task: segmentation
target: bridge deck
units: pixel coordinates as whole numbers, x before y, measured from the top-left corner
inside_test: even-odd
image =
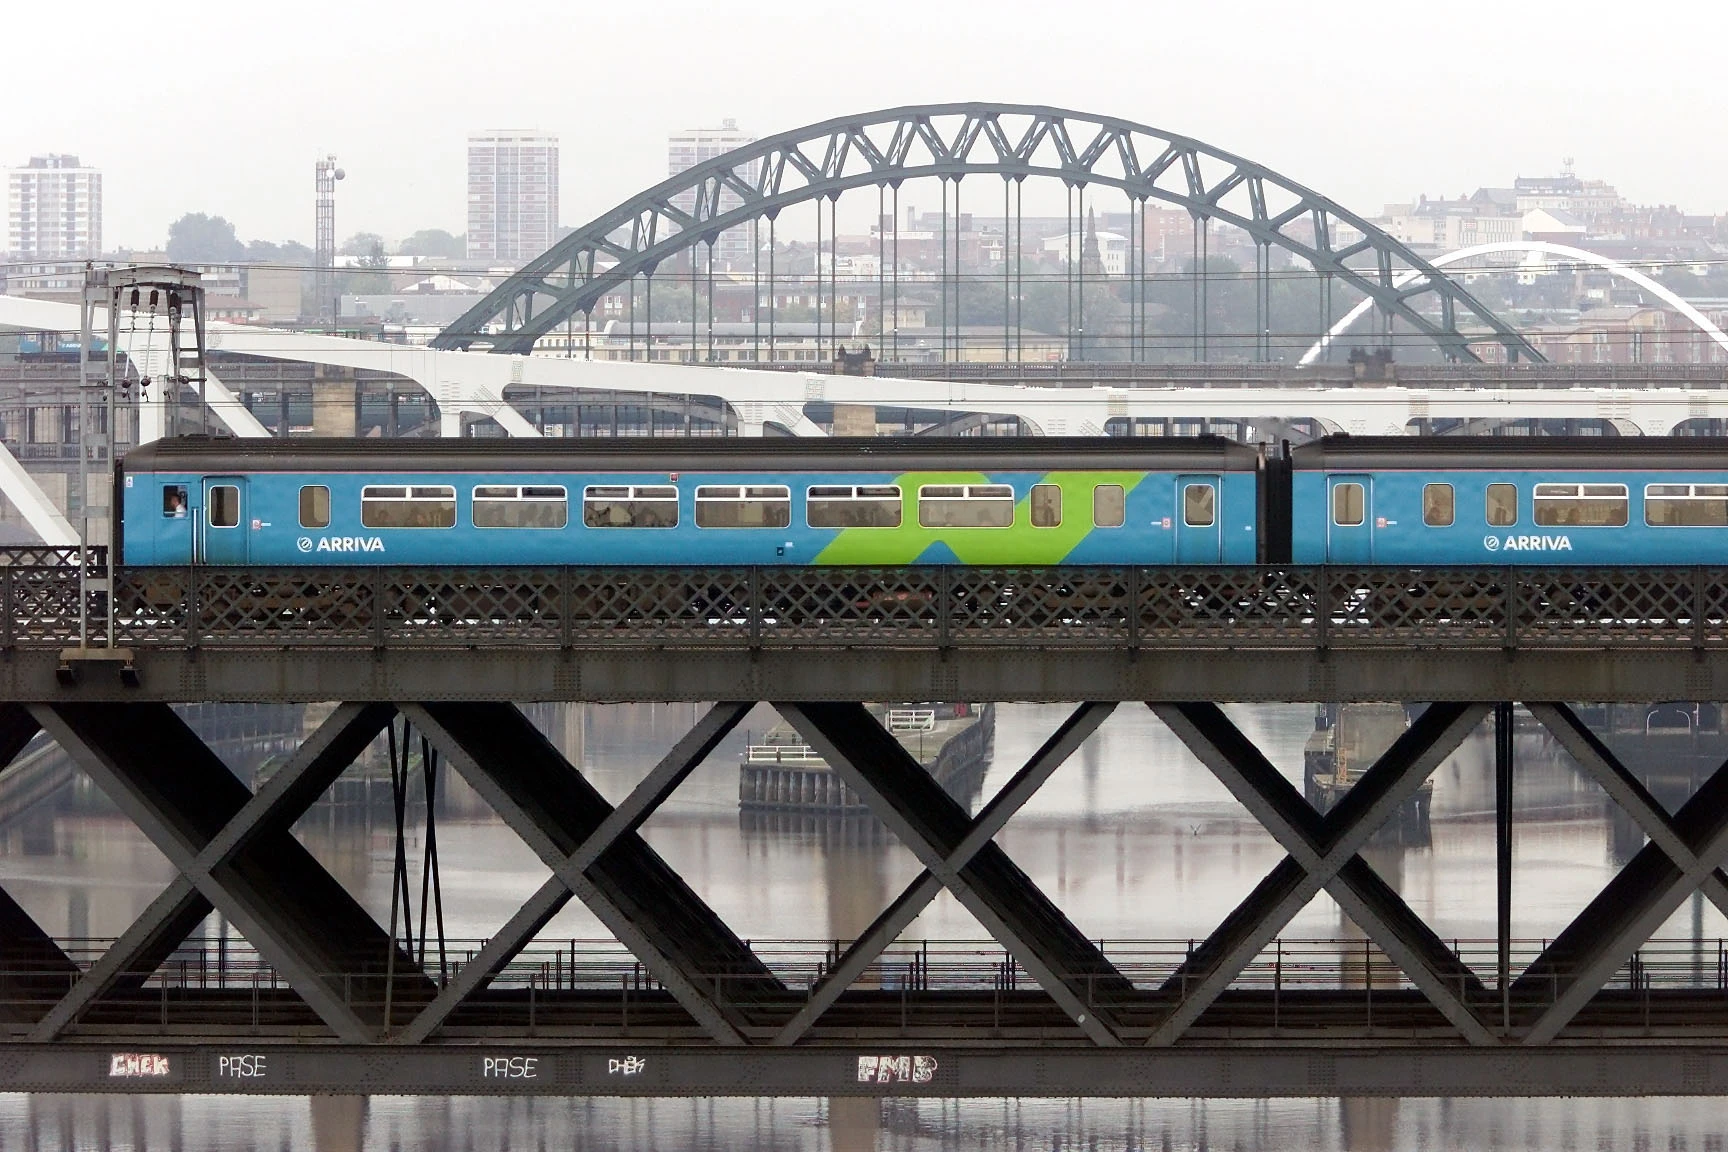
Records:
[[[135,571],[122,574],[115,596],[117,643],[132,651],[138,686],[92,671],[69,688],[55,680],[62,651],[78,643],[77,572],[64,564],[0,566],[0,691],[11,700],[106,698],[185,700],[423,699],[712,700],[746,692],[758,699],[1194,700],[1511,699],[1635,700],[1719,698],[1728,685],[1728,569],[1068,568],[1064,569],[592,568],[522,569],[223,569]]]

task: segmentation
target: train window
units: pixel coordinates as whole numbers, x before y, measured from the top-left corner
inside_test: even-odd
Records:
[[[1100,484],[1093,487],[1093,523],[1095,527],[1121,527],[1125,522],[1125,489],[1120,484]]]
[[[1628,488],[1621,484],[1568,484],[1549,483],[1535,485],[1533,506],[1535,525],[1542,526],[1580,527],[1623,526],[1628,522]]]
[[[807,523],[812,528],[899,527],[902,522],[902,492],[898,486],[813,486],[807,490]]]
[[[1030,497],[1030,522],[1033,527],[1044,528],[1060,526],[1062,519],[1062,488],[1056,483],[1042,483],[1032,486]]]
[[[1211,526],[1215,523],[1216,511],[1216,490],[1211,484],[1198,483],[1186,485],[1183,494],[1183,522],[1185,526],[1196,527]]]
[[[541,486],[487,485],[473,488],[472,521],[476,528],[516,528],[561,529],[568,524],[567,490],[562,486]]]
[[[1455,495],[1453,485],[1446,483],[1429,483],[1424,486],[1422,504],[1424,525],[1443,527],[1453,525],[1455,518]]]
[[[299,523],[302,528],[325,528],[329,526],[331,517],[330,491],[326,485],[303,485],[299,492]]]
[[[928,485],[920,488],[918,509],[919,523],[921,527],[1009,527],[1013,524],[1015,499],[1010,485]]]
[[[208,522],[210,526],[224,528],[237,526],[239,522],[240,507],[238,487],[230,485],[216,485],[209,489],[207,498]]]
[[[436,485],[416,485],[412,486],[366,486],[362,488],[361,517],[363,526],[373,528],[453,528],[456,522],[456,495],[454,486]]]
[[[698,528],[784,528],[790,524],[790,489],[784,486],[697,486],[694,509]]]
[[[187,516],[188,503],[186,486],[181,485],[166,485],[163,490],[163,515],[167,518],[183,518]]]
[[[596,528],[670,528],[678,526],[679,513],[676,487],[668,485],[616,486],[589,486],[584,490],[584,526]]]
[[[1335,484],[1333,488],[1332,510],[1333,524],[1340,526],[1359,526],[1364,522],[1365,514],[1364,486],[1360,483],[1349,482]]]
[[[1516,485],[1511,483],[1491,483],[1486,487],[1485,514],[1487,525],[1501,527],[1515,525],[1518,519],[1518,495]]]
[[[1728,485],[1651,484],[1645,488],[1645,523],[1652,526],[1728,526]]]

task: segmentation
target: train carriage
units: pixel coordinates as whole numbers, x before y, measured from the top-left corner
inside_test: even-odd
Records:
[[[1339,436],[1300,446],[1290,452],[1291,559],[1300,564],[1472,567],[1508,565],[1617,566],[1720,564],[1728,559],[1728,448],[1715,440],[1692,438],[1360,438]]]
[[[184,438],[140,446],[120,462],[121,562],[130,567],[172,566],[835,565],[1253,564],[1259,559],[1258,451],[1211,438],[1159,441],[1048,439],[844,440],[211,440]]]

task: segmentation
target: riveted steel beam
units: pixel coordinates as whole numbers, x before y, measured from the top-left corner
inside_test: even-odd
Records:
[[[125,947],[90,972],[35,1028],[43,1038],[64,1029],[100,992],[176,942],[174,931],[194,926],[212,906],[220,910],[342,1040],[369,1040],[377,1031],[376,1006],[383,1001],[381,976],[337,977],[379,969],[393,943],[361,907],[288,831],[293,820],[387,724],[392,710],[384,705],[346,705],[338,709],[257,794],[250,793],[178,717],[162,704],[32,706],[32,714],[179,870],[187,885],[171,885],[123,939]],[[432,985],[406,955],[397,951],[394,999],[411,1003],[431,999]]]
[[[0,889],[0,1020],[14,1023],[35,1021],[38,1004],[60,995],[78,979],[80,968],[43,929],[4,891]]]
[[[0,703],[0,771],[9,765],[40,730],[40,725],[24,705],[14,702]]]
[[[1728,859],[1728,762],[1712,773],[1670,819],[1604,745],[1565,706],[1550,703],[1531,706],[1530,710],[1604,788],[1622,805],[1651,838],[1512,984],[1513,1007],[1526,1006],[1531,1021],[1524,1043],[1534,1046],[1552,1041],[1627,960],[1689,895],[1702,888],[1714,900],[1721,899],[1722,866]]]
[[[714,707],[657,767],[627,806],[612,807],[512,704],[406,704],[401,709],[554,873],[555,879],[582,901],[715,1040],[725,1044],[743,1044],[743,1017],[736,1000],[785,993],[785,987],[636,832],[637,826],[747,712],[749,704],[729,703]],[[485,960],[494,970],[527,940],[521,933],[548,919],[562,898],[544,886],[508,927],[513,938]],[[456,1002],[435,1002],[439,1013],[413,1025],[415,1035],[428,1034]]]
[[[752,705],[741,702],[723,702],[712,707],[639,782],[618,806],[610,811],[554,869],[554,873],[498,932],[494,933],[441,992],[406,1029],[392,1039],[399,1043],[415,1043],[430,1037],[454,1009],[503,969],[574,895],[572,884],[588,887],[581,875],[624,836],[633,833],[743,719]],[[707,1011],[711,1003],[703,996],[700,1001]]]
[[[1526,703],[1525,707],[1556,739],[1587,775],[1593,778],[1671,860],[1685,867],[1693,862],[1694,856],[1660,803],[1565,703]],[[1728,916],[1728,879],[1719,868],[1705,876],[1700,888],[1718,909]]]
[[[945,857],[944,864],[949,874],[958,874],[985,845],[1116,708],[1115,703],[1085,703],[1073,712],[974,818],[958,846]],[[775,1044],[794,1044],[944,888],[941,880],[926,867],[847,949],[810,992],[808,1000],[775,1037]]]
[[[1215,704],[1152,705],[1152,709],[1289,853],[1170,978],[1165,989],[1181,994],[1178,1004],[1152,1032],[1151,1045],[1172,1045],[1279,933],[1287,922],[1325,889],[1471,1043],[1493,1044],[1494,1037],[1466,1001],[1483,990],[1478,979],[1356,855],[1373,834],[1489,712],[1487,705],[1432,704],[1324,816],[1315,810]]]
[[[1119,1027],[1109,1002],[1132,994],[1132,985],[1036,886],[993,841],[976,837],[973,820],[859,703],[776,703],[776,708],[918,858],[923,865],[1038,982],[1081,1031],[1099,1045],[1120,1045]],[[949,859],[970,846],[972,856],[963,866],[950,867]]]

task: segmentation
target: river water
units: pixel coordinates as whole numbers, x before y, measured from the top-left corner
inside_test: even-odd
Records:
[[[1185,1149],[1722,1148],[1722,1100],[1489,1101],[1466,1100],[1076,1101],[671,1100],[408,1098],[55,1097],[0,1094],[0,1150],[110,1148],[217,1149],[722,1149]],[[1107,942],[1203,938],[1284,854],[1145,707],[1123,705],[997,837],[1004,849],[1088,936]],[[739,935],[753,941],[852,938],[920,871],[915,859],[890,837],[846,834],[819,825],[764,828],[737,813],[737,763],[743,744],[775,721],[761,709],[643,827],[644,836]],[[126,820],[88,801],[44,808],[0,829],[0,884],[55,937],[110,937],[121,933],[171,878],[169,865]],[[1513,934],[1528,940],[1554,936],[1615,872],[1627,853],[1602,792],[1534,733],[1518,737]],[[1435,772],[1431,844],[1373,846],[1367,858],[1442,938],[1491,938],[1495,904],[1492,752],[1484,730]],[[438,828],[447,934],[474,939],[493,933],[548,875],[529,849],[471,798],[457,794]],[[617,802],[697,715],[691,705],[591,707],[559,736],[607,798]],[[393,831],[314,809],[296,830],[308,847],[380,921],[389,921]],[[1232,716],[1299,787],[1303,746],[1314,725],[1310,706],[1233,707]],[[1061,707],[1018,705],[999,708],[994,758],[980,794],[989,797],[1066,715]],[[944,894],[911,927],[906,938],[950,942],[988,939],[964,908]],[[1284,939],[1332,940],[1358,935],[1324,894],[1287,926]],[[1658,935],[1687,939],[1728,935],[1716,909],[1691,900]],[[604,940],[606,931],[574,901],[544,932],[545,940]],[[419,835],[409,838],[410,866],[418,877]]]

